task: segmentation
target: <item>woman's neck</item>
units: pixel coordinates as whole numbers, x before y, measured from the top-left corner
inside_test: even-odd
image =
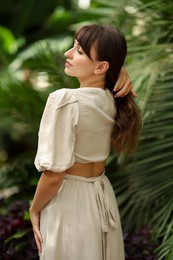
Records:
[[[80,82],[80,86],[81,88],[84,87],[96,88],[100,88],[105,89],[105,81],[101,79],[102,80],[96,80],[85,82]]]

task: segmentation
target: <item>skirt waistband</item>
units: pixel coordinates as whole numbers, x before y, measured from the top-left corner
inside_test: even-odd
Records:
[[[96,177],[84,177],[76,175],[69,174],[65,174],[64,178],[66,179],[77,180],[77,181],[90,182],[100,181],[105,174],[105,170],[102,174]]]

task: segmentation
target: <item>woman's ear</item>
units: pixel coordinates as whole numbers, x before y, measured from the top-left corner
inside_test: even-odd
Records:
[[[106,61],[103,61],[99,62],[99,63],[96,67],[94,71],[95,74],[103,74],[107,71],[109,67],[109,63]]]

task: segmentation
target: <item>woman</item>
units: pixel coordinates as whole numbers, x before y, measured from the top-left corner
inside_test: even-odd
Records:
[[[38,147],[35,163],[37,169],[42,172],[30,210],[30,215],[36,242],[40,255],[40,260],[124,260],[124,254],[122,233],[118,210],[113,190],[110,183],[104,173],[106,161],[110,151],[111,139],[117,152],[131,152],[135,148],[140,128],[140,119],[139,112],[130,94],[122,98],[114,98],[114,86],[117,81],[126,56],[126,42],[123,36],[114,28],[110,26],[94,25],[81,27],[75,34],[74,46],[65,53],[66,60],[65,71],[66,75],[77,77],[80,83],[80,89],[61,89],[50,94],[44,111],[40,125]]]

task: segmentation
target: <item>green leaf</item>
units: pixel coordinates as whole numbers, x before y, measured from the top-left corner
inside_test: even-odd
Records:
[[[12,240],[14,240],[19,239],[23,237],[31,231],[30,229],[25,229],[27,230],[22,230],[18,231],[13,235],[9,237],[9,238],[5,240],[5,243],[7,243],[11,241]]]

